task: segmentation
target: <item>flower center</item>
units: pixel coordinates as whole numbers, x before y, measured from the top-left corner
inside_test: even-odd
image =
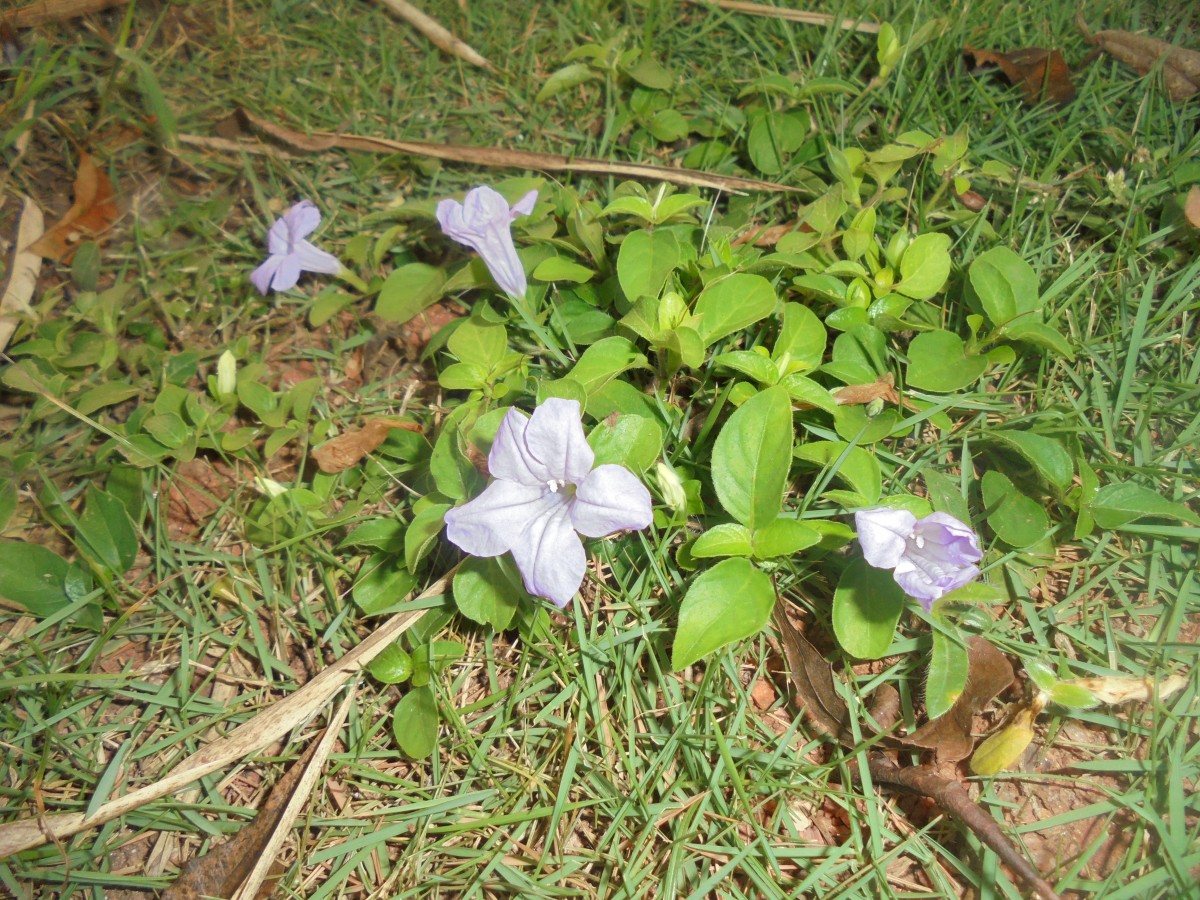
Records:
[[[571,499],[575,495],[576,486],[565,480],[550,479],[546,483],[547,488],[552,492],[562,494],[565,499]]]

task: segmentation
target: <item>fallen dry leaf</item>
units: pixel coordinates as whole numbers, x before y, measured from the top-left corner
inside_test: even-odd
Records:
[[[69,262],[80,242],[98,237],[111,228],[118,218],[118,211],[111,180],[97,165],[90,154],[82,152],[74,184],[74,203],[61,220],[45,232],[43,236],[27,248],[29,252],[58,261]]]
[[[343,471],[355,465],[384,442],[391,430],[398,429],[421,433],[421,426],[417,423],[401,419],[387,418],[374,418],[367,421],[361,429],[349,431],[325,442],[312,453],[320,470],[328,474],[332,474]]]
[[[1183,207],[1185,217],[1190,224],[1195,228],[1200,229],[1200,185],[1193,185],[1190,190],[1184,202]]]
[[[13,27],[27,27],[75,18],[112,7],[128,4],[129,0],[38,0],[0,15],[0,20]]]
[[[1002,652],[982,637],[972,636],[968,641],[969,673],[964,689],[949,711],[900,740],[908,744],[935,750],[940,761],[956,762],[968,756],[974,747],[972,728],[974,716],[1013,681],[1014,673],[1010,662]]]
[[[1087,41],[1144,75],[1148,74],[1158,66],[1161,60],[1163,78],[1168,94],[1173,101],[1181,102],[1200,92],[1200,52],[1171,44],[1157,39],[1120,30],[1107,30],[1091,33],[1080,12],[1076,17],[1076,23]]]
[[[1066,683],[1083,688],[1091,692],[1102,703],[1113,705],[1129,702],[1143,702],[1153,699],[1164,701],[1184,688],[1188,682],[1187,676],[1175,674],[1157,682],[1152,678],[1146,678],[1111,676],[1100,676],[1075,679]]]
[[[233,897],[253,869],[278,825],[284,811],[318,746],[318,741],[313,741],[297,761],[293,763],[270,791],[253,820],[241,827],[233,838],[213,848],[204,855],[193,859],[183,866],[176,881],[163,893],[162,900],[199,900],[203,897]]]
[[[1032,105],[1047,101],[1061,106],[1069,102],[1075,97],[1075,89],[1071,80],[1069,69],[1059,51],[1035,47],[1015,50],[1003,53],[964,46],[963,55],[971,58],[972,74],[990,66],[998,66],[1010,83],[1021,88],[1026,101]]]

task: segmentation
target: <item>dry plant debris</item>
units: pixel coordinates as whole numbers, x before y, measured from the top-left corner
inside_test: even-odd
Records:
[[[1200,89],[1200,52],[1168,43],[1154,38],[1121,30],[1103,30],[1092,34],[1080,13],[1075,20],[1087,41],[1143,75],[1148,75],[1161,64],[1163,79],[1168,94],[1173,101],[1182,102],[1195,95]]]
[[[27,249],[45,258],[65,262],[69,262],[81,242],[99,238],[113,226],[119,216],[113,184],[105,172],[97,166],[91,154],[82,151],[74,184],[74,201],[67,213]]]
[[[351,468],[381,445],[391,431],[397,429],[420,433],[422,427],[415,422],[392,418],[382,417],[368,420],[361,429],[352,430],[327,441],[313,452],[313,456],[322,472],[335,473]]]
[[[1020,88],[1026,101],[1032,105],[1047,101],[1062,106],[1075,98],[1075,91],[1067,64],[1059,51],[1036,47],[1000,52],[964,46],[963,53],[973,73],[995,66],[1000,70],[1009,83]]]

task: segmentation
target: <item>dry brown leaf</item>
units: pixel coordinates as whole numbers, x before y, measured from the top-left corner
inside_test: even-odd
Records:
[[[63,218],[27,249],[45,258],[69,262],[80,242],[97,238],[110,229],[119,217],[113,185],[107,175],[98,167],[90,154],[82,152],[74,184],[74,203]]]
[[[1187,676],[1175,674],[1157,682],[1152,678],[1146,678],[1111,676],[1100,676],[1075,679],[1065,683],[1081,687],[1089,691],[1104,704],[1116,705],[1128,702],[1143,702],[1153,699],[1164,701],[1184,688],[1188,682]]]
[[[1046,101],[1061,105],[1071,102],[1075,95],[1075,89],[1071,80],[1069,69],[1059,51],[1035,47],[1015,50],[1003,53],[964,46],[963,51],[964,57],[971,57],[972,72],[991,66],[998,66],[1008,81],[1021,89],[1027,102],[1032,105]]]
[[[794,703],[814,726],[837,741],[851,745],[849,722],[849,708],[837,690],[833,673],[828,662],[799,631],[788,617],[783,603],[776,603],[773,617],[778,629],[789,671]]]
[[[972,734],[973,717],[1013,681],[1014,673],[1008,657],[982,637],[972,636],[968,641],[969,673],[964,690],[947,713],[921,727],[907,737],[897,738],[907,744],[935,750],[940,761],[956,762],[969,756],[975,743]]]
[[[361,429],[349,431],[325,442],[312,453],[319,467],[324,473],[332,474],[343,471],[355,465],[384,442],[390,432],[394,429],[400,429],[420,433],[422,427],[417,423],[401,419],[385,418],[374,418],[367,421]]]
[[[116,6],[126,5],[130,0],[39,0],[0,15],[0,20],[14,27],[28,27],[53,22],[67,20]]]
[[[778,243],[781,238],[794,231],[815,233],[815,229],[806,223],[798,223],[794,222],[769,226],[753,226],[748,228],[740,234],[731,242],[731,246],[739,246],[752,243],[756,246],[773,246]]]
[[[1077,13],[1076,22],[1086,40],[1143,75],[1150,74],[1161,62],[1163,78],[1168,94],[1173,101],[1181,102],[1200,92],[1200,52],[1171,44],[1157,39],[1120,30],[1107,30],[1091,33],[1081,13]]]
[[[35,291],[42,262],[41,257],[27,248],[43,234],[44,225],[42,212],[34,202],[26,197],[22,197],[22,210],[19,215],[13,260],[9,268],[9,278],[0,297],[0,351],[5,350],[20,321],[19,317],[30,310],[30,301]]]
[[[202,856],[194,858],[182,867],[176,881],[162,893],[162,900],[199,900],[203,897],[232,897],[250,874],[278,826],[285,808],[292,797],[319,744],[315,739],[297,761],[293,763],[274,786],[251,821],[240,828],[235,836]]]
[[[295,149],[318,152],[336,148],[372,153],[399,153],[471,164],[479,166],[610,175],[716,189],[739,194],[749,191],[792,192],[808,192],[803,188],[733,176],[711,174],[694,170],[635,163],[625,163],[513,149],[395,140],[330,132],[303,133],[282,127],[242,109],[235,114],[251,129]],[[179,135],[181,143],[200,143],[188,135]]]
[[[1184,215],[1188,222],[1195,228],[1200,229],[1200,185],[1193,185],[1186,197],[1183,206]]]
[[[494,70],[492,64],[469,45],[459,39],[435,20],[410,4],[405,0],[381,0],[388,8],[426,36],[431,42],[444,51],[461,58],[473,65],[489,70]]]

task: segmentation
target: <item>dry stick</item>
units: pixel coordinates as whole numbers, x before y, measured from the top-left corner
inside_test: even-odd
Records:
[[[44,233],[44,219],[41,211],[34,201],[22,196],[22,206],[18,221],[13,257],[9,270],[9,277],[0,296],[0,352],[4,351],[20,322],[20,317],[29,312],[31,299],[35,293],[42,262],[42,257],[27,250]]]
[[[309,134],[293,131],[256,116],[243,109],[237,114],[253,128],[294,148],[312,151],[322,151],[337,148],[379,153],[401,153],[483,166],[624,176],[631,178],[662,181],[740,193],[748,191],[799,192],[807,189],[734,176],[717,175],[698,171],[634,163],[615,163],[602,160],[520,150],[397,140],[329,132],[313,132]],[[179,135],[180,142],[191,143],[190,136]]]
[[[130,0],[41,0],[0,15],[0,21],[13,27],[28,27],[58,21],[67,20],[109,8],[127,4]]]
[[[844,30],[851,30],[863,33],[879,33],[880,24],[847,18],[840,18],[827,14],[788,9],[740,0],[684,0],[694,5],[705,6],[716,6],[725,10],[752,15],[782,19],[812,25],[835,25]]]
[[[428,611],[421,609],[396,614],[334,664],[319,673],[295,693],[267,707],[226,736],[207,745],[186,759],[164,778],[103,805],[91,815],[76,813],[34,818],[0,825],[0,858],[45,844],[50,840],[68,837],[121,816],[145,804],[171,794],[190,783],[271,744],[308,719],[334,695],[344,684]],[[418,600],[443,593],[450,577],[448,573],[422,593]]]
[[[383,4],[422,33],[439,48],[485,70],[494,71],[492,64],[469,45],[457,38],[434,19],[404,0],[382,0]]]

